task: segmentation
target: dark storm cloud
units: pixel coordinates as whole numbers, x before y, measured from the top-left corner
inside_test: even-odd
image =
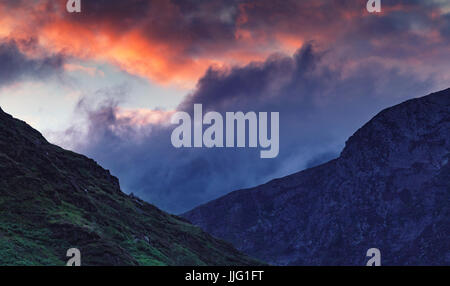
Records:
[[[76,149],[95,158],[120,178],[124,190],[135,194],[171,212],[179,213],[236,189],[249,187],[317,164],[338,155],[347,137],[383,107],[399,102],[413,95],[422,95],[429,91],[430,81],[412,80],[412,75],[402,74],[395,70],[382,67],[362,66],[351,74],[343,76],[344,62],[336,62],[331,51],[319,51],[311,44],[305,46],[292,57],[277,55],[271,56],[265,62],[227,70],[210,69],[200,81],[196,89],[178,108],[192,112],[194,103],[202,103],[206,110],[224,111],[280,111],[280,155],[274,159],[259,159],[259,150],[246,148],[242,149],[176,149],[171,145],[170,135],[173,128],[158,124],[150,124],[138,127],[132,124],[131,118],[118,117],[116,101],[106,101],[96,108],[86,105],[78,111],[87,115],[89,119],[88,143],[80,145]]]
[[[450,39],[448,14],[442,14],[443,2],[419,0],[407,1],[383,1],[381,14],[368,14],[366,10],[366,0],[344,0],[334,1],[324,0],[302,1],[295,0],[277,1],[268,0],[250,1],[157,1],[137,0],[131,1],[101,0],[84,2],[85,9],[81,16],[70,18],[84,25],[91,25],[93,29],[106,29],[119,35],[128,31],[137,29],[150,44],[164,43],[169,45],[167,49],[177,49],[171,54],[172,62],[181,62],[185,59],[217,58],[229,56],[230,51],[250,53],[265,52],[272,45],[277,46],[282,51],[288,48],[289,40],[304,42],[313,40],[328,48],[340,49],[342,55],[358,59],[369,57],[379,57],[378,61],[390,62],[400,59],[411,62],[428,62],[442,69],[441,62],[435,58],[445,56]],[[235,62],[249,63],[247,57],[233,55]]]
[[[83,13],[79,15],[71,15],[70,19],[84,25],[91,25],[95,28],[106,27],[118,34],[127,32],[131,29],[140,29],[142,34],[152,41],[161,41],[181,45],[185,48],[187,53],[195,54],[203,50],[203,45],[210,43],[217,45],[226,43],[234,40],[234,36],[236,12],[235,1],[164,1],[134,0],[130,1],[112,0],[100,0],[83,2]]]
[[[448,43],[449,41],[450,43],[450,13],[448,13],[444,15],[443,18],[440,29],[441,34],[446,37]]]
[[[60,55],[49,56],[33,59],[22,53],[18,46],[18,43],[14,41],[4,41],[0,43],[0,85],[9,84],[25,78],[34,78],[41,79],[49,76],[62,70],[64,62],[64,57]],[[32,49],[34,45],[34,41],[22,41],[20,44],[26,49]]]

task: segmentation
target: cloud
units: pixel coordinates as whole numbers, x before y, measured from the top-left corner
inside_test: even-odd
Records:
[[[29,78],[42,79],[61,72],[64,62],[64,57],[60,55],[53,55],[37,58],[30,58],[18,47],[21,46],[28,49],[32,48],[32,43],[26,42],[18,43],[12,40],[0,42],[0,86],[14,83],[21,80]]]
[[[100,70],[94,67],[85,66],[78,64],[67,63],[65,64],[64,65],[64,70],[70,72],[80,72],[85,73],[91,76],[91,77],[100,76],[104,76],[104,73]]]
[[[85,116],[89,119],[86,140],[80,140],[76,150],[95,158],[120,178],[124,190],[135,194],[171,212],[179,213],[231,191],[260,184],[268,180],[312,166],[331,158],[339,153],[346,138],[383,107],[399,102],[414,95],[424,95],[432,84],[432,78],[425,81],[415,78],[413,74],[405,74],[393,69],[361,65],[350,73],[346,72],[349,62],[336,60],[333,51],[320,49],[312,44],[307,44],[292,57],[279,54],[271,55],[266,61],[228,69],[210,68],[199,81],[196,88],[177,109],[192,112],[194,102],[203,104],[205,111],[212,110],[220,112],[233,111],[280,111],[280,155],[274,159],[259,159],[259,150],[248,148],[197,149],[193,148],[177,149],[171,145],[170,137],[173,127],[161,122],[150,122],[146,124],[134,124],[135,114],[121,112],[116,101],[107,100],[96,106],[89,104],[78,110],[78,116]]]
[[[19,54],[6,47],[4,54],[16,54],[18,60],[12,69],[19,70],[1,78],[11,80],[34,75],[43,76],[51,74],[52,66],[58,67],[58,55],[83,62],[98,61],[112,64],[131,74],[164,84],[185,84],[192,90],[177,109],[192,112],[193,103],[203,103],[205,111],[280,111],[280,155],[274,160],[259,160],[259,149],[174,149],[170,143],[171,128],[166,122],[172,110],[125,109],[121,100],[122,90],[108,94],[108,98],[96,105],[84,100],[77,106],[76,116],[86,121],[79,125],[73,126],[65,132],[63,141],[75,144],[74,149],[93,157],[120,177],[123,188],[169,211],[180,212],[236,189],[260,184],[270,179],[309,167],[338,154],[346,138],[379,110],[408,98],[447,87],[450,80],[448,51],[450,24],[447,4],[443,1],[384,1],[381,14],[368,14],[365,8],[367,0],[254,1],[222,0],[218,1],[114,0],[83,1],[83,13],[65,13],[65,1],[1,1],[0,6],[0,37],[15,41]],[[31,39],[34,45],[18,44],[25,43]],[[70,69],[84,69],[65,65]]]
[[[373,54],[391,65],[398,56],[409,61],[412,66],[428,63],[439,55],[444,55],[449,39],[448,5],[441,1],[394,1],[383,3],[383,13],[376,15],[368,14],[365,8],[366,0],[327,1],[323,0],[300,1],[292,0],[277,2],[271,0],[249,1],[187,1],[139,0],[127,1],[113,0],[83,1],[83,12],[71,14],[65,12],[65,0],[52,1],[42,0],[25,5],[19,1],[3,1],[0,5],[0,35],[7,34],[17,37],[34,37],[46,49],[54,53],[62,53],[84,60],[101,60],[113,63],[129,73],[162,83],[177,83],[191,87],[210,66],[246,65],[252,61],[261,61],[274,52],[291,53],[304,43],[313,40],[329,48],[341,47],[355,50],[354,55],[363,58]]]

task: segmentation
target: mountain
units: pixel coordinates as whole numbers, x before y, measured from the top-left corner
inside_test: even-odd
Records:
[[[229,244],[214,238],[180,217],[168,214],[133,196],[126,195],[120,190],[119,181],[106,170],[100,167],[95,161],[48,143],[42,135],[24,122],[15,119],[0,109],[0,265],[64,265],[68,259],[65,254],[69,248],[78,248],[81,253],[81,265],[257,265],[261,263],[242,254]]]
[[[187,212],[183,216],[213,235],[228,241],[245,253],[273,264],[284,265],[365,265],[368,260],[366,253],[369,248],[378,248],[381,253],[381,265],[450,265],[450,163],[450,88],[421,98],[410,100],[382,111],[350,137],[339,157],[327,163],[275,180],[254,188],[236,191]]]

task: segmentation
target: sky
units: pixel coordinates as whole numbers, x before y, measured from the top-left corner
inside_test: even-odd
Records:
[[[205,0],[82,0],[82,13],[67,13],[65,0],[0,0],[0,105],[3,110],[39,129],[50,142],[91,157],[119,178],[123,191],[134,194],[167,211],[178,214],[235,190],[250,187],[320,164],[338,156],[348,137],[382,109],[409,99],[447,88],[450,84],[450,2],[445,0],[381,1],[382,13],[368,13],[365,0],[287,0],[283,1]],[[280,153],[275,159],[260,159],[258,148],[174,148],[169,138],[174,127],[170,122],[171,115],[178,110],[192,114],[194,103],[202,103],[204,111],[231,112],[280,112]]]

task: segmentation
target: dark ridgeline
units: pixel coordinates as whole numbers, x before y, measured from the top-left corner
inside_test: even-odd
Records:
[[[368,259],[364,256],[369,248],[379,248],[381,252],[381,263],[385,265],[450,265],[450,163],[450,89],[419,98],[410,100],[382,111],[350,137],[340,157],[325,164],[249,189],[236,191],[189,211],[183,216],[213,235],[233,243],[238,249],[252,256],[271,263],[282,265],[364,265]]]
[[[70,248],[80,248],[82,265],[244,265],[261,263],[240,253],[228,243],[216,239],[181,218],[168,214],[133,196],[129,196],[121,192],[118,179],[102,168],[93,160],[48,143],[42,135],[22,121],[15,119],[0,109],[0,265],[64,265],[68,259],[65,252]]]

